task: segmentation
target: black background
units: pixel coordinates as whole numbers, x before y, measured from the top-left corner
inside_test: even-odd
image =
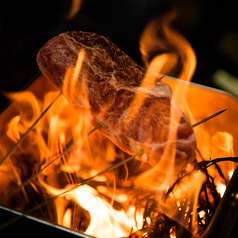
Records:
[[[5,91],[17,91],[29,81],[38,71],[36,60],[36,56],[38,51],[44,44],[48,40],[59,33],[70,30],[79,30],[96,32],[102,35],[107,36],[138,63],[142,64],[138,41],[141,33],[146,25],[153,17],[162,15],[171,9],[176,8],[178,13],[178,17],[174,23],[174,27],[185,36],[192,46],[197,56],[197,67],[192,81],[197,83],[214,87],[210,76],[218,69],[224,69],[235,76],[238,76],[238,19],[237,15],[238,5],[238,1],[219,1],[195,0],[191,1],[187,0],[114,0],[83,0],[80,11],[76,16],[69,21],[67,17],[70,11],[71,1],[67,0],[50,1],[42,0],[40,1],[7,1],[1,6],[0,25],[0,47],[0,63],[1,67],[0,74],[0,90]]]

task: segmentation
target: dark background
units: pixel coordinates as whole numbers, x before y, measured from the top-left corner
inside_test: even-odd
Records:
[[[238,76],[238,1],[220,1],[194,0],[192,1],[186,0],[86,0],[82,1],[81,10],[75,17],[70,20],[67,17],[70,11],[71,1],[67,0],[50,1],[43,0],[39,1],[7,1],[1,6],[0,23],[0,63],[1,67],[0,74],[0,91],[18,91],[37,74],[38,70],[37,64],[35,59],[38,51],[44,44],[48,40],[59,33],[70,30],[79,30],[96,32],[102,35],[107,36],[138,63],[142,64],[138,41],[141,33],[146,25],[153,17],[162,15],[171,9],[176,8],[178,13],[178,17],[174,23],[174,27],[185,36],[192,46],[197,56],[197,67],[192,81],[201,84],[216,87],[212,81],[212,74],[218,69],[224,69],[234,76]],[[1,98],[1,105],[6,102]]]

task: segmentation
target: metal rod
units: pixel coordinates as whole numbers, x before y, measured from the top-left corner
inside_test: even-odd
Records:
[[[195,127],[213,118],[219,115],[227,110],[228,109],[223,109],[225,110],[222,110],[208,117],[193,125],[192,127]]]
[[[31,209],[25,212],[1,225],[0,226],[0,230],[1,230],[17,221],[23,217],[28,215],[37,210],[50,203],[60,196],[63,196],[72,191],[80,186],[87,184],[88,182],[92,180],[96,177],[101,175],[107,172],[111,171],[120,166],[128,162],[138,156],[144,153],[145,152],[141,151],[136,154],[114,165],[113,165],[106,169],[93,176],[83,180],[83,181],[69,189],[59,194],[54,196],[43,202]]]

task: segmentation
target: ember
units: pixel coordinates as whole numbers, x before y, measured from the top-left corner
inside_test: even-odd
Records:
[[[167,28],[167,23],[163,29],[167,43],[174,38],[183,45],[181,49],[172,45],[175,50],[172,55],[165,53],[150,59],[151,45],[159,46],[152,33],[159,30],[154,28],[156,24],[152,22],[145,31],[141,38],[141,49],[145,62],[151,71],[164,74],[170,71],[180,71],[176,75],[187,81],[175,80],[163,76],[162,81],[171,86],[175,98],[170,100],[173,109],[176,101],[193,125],[198,122],[225,108],[227,112],[194,128],[197,141],[196,157],[187,161],[181,166],[179,171],[175,169],[176,147],[175,140],[181,114],[172,109],[170,113],[171,119],[166,137],[168,141],[158,163],[147,163],[147,160],[134,160],[136,156],[142,155],[144,151],[140,148],[131,157],[100,133],[101,124],[91,126],[92,117],[90,105],[90,100],[87,89],[87,74],[83,75],[81,80],[82,88],[78,92],[75,86],[82,69],[86,51],[79,51],[77,63],[66,68],[63,91],[59,91],[51,85],[45,77],[41,76],[25,92],[17,94],[16,99],[4,112],[0,117],[1,123],[6,128],[0,128],[1,140],[0,150],[1,154],[0,181],[0,204],[40,218],[92,236],[101,237],[191,237],[195,235],[201,235],[207,228],[236,167],[238,147],[233,148],[233,144],[238,138],[238,132],[234,130],[233,125],[236,121],[225,123],[227,118],[236,117],[234,110],[237,103],[236,99],[189,84],[195,67],[195,56],[190,46],[183,37]],[[73,106],[75,103],[73,95],[82,96],[80,103],[84,105],[83,109],[78,113]],[[177,57],[187,59],[177,69]],[[149,89],[154,83],[148,81],[147,74],[144,74],[146,81],[142,81],[142,85],[149,82]],[[109,107],[105,104],[100,116],[105,116]],[[168,69],[166,62],[172,58],[175,63]],[[220,103],[212,104],[215,93]],[[139,108],[143,103],[142,97],[138,94]],[[132,116],[129,121],[133,120],[137,112],[132,109]],[[5,223],[0,228],[3,229],[11,223]],[[71,100],[66,100],[63,94]],[[165,22],[170,22],[170,17]],[[134,98],[131,104],[135,104]]]

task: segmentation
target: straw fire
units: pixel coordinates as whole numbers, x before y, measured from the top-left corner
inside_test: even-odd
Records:
[[[144,146],[134,141],[134,149],[130,150],[128,144],[121,146],[127,138],[116,135],[119,125],[111,123],[122,115],[118,114],[106,124],[97,118],[106,118],[112,111],[111,91],[109,89],[107,103],[102,103],[100,95],[92,101],[89,89],[92,75],[88,66],[84,64],[91,57],[98,57],[98,55],[87,55],[90,42],[84,42],[87,46],[85,50],[77,51],[75,59],[75,52],[68,52],[66,59],[73,57],[75,63],[70,65],[63,64],[57,57],[59,63],[53,72],[54,76],[60,75],[62,82],[57,82],[63,91],[58,91],[43,75],[25,92],[16,95],[16,99],[1,116],[2,125],[7,125],[2,130],[0,180],[0,196],[1,204],[95,237],[164,237],[189,237],[203,233],[210,221],[229,181],[235,168],[235,163],[230,161],[220,162],[226,159],[213,160],[217,158],[234,157],[233,135],[229,132],[209,130],[203,125],[196,126],[193,131],[190,122],[194,124],[206,117],[193,113],[200,110],[191,107],[186,99],[190,86],[188,82],[192,76],[196,61],[192,49],[184,38],[167,27],[171,17],[167,17],[164,22],[163,28],[164,36],[162,43],[152,33],[157,32],[155,21],[150,23],[141,38],[141,51],[148,69],[139,82],[138,77],[128,83],[140,84],[140,91],[125,105],[120,104],[129,94],[122,96],[116,106],[124,110],[127,105],[129,113],[120,124],[128,134],[136,131],[141,125],[133,123],[141,108],[146,108],[145,103],[148,97],[157,93],[157,100],[162,100],[158,108],[149,109],[139,121],[146,132]],[[173,98],[163,82],[171,82],[167,77],[158,77],[158,73],[167,74],[172,71],[187,82],[183,83],[175,82],[175,87],[171,84],[173,91]],[[162,123],[160,131],[154,131],[155,125],[150,124],[149,116],[154,109],[167,113],[165,119],[158,113],[160,120],[156,124]],[[173,49],[172,53],[162,53],[151,60],[152,46],[159,47],[164,44]],[[117,65],[105,65],[100,57],[93,66],[96,72],[102,67],[113,68]],[[153,137],[159,136],[159,145],[163,145],[161,150],[152,151]],[[125,75],[114,75],[113,82],[118,78],[125,79]],[[163,104],[166,92],[170,104]],[[116,82],[125,91],[125,82]],[[45,71],[45,75],[53,81],[52,75]],[[197,147],[195,156],[195,141],[193,132],[196,136]],[[81,88],[77,87],[79,77]],[[75,109],[79,105],[80,113]],[[177,61],[182,62],[178,68]],[[100,76],[95,74],[96,81]],[[119,145],[123,150],[119,149],[115,144]],[[118,55],[118,61],[123,60]],[[132,147],[132,141],[127,142]],[[102,46],[101,51],[106,51]],[[39,88],[44,88],[40,93]],[[220,108],[213,113],[225,108]]]

